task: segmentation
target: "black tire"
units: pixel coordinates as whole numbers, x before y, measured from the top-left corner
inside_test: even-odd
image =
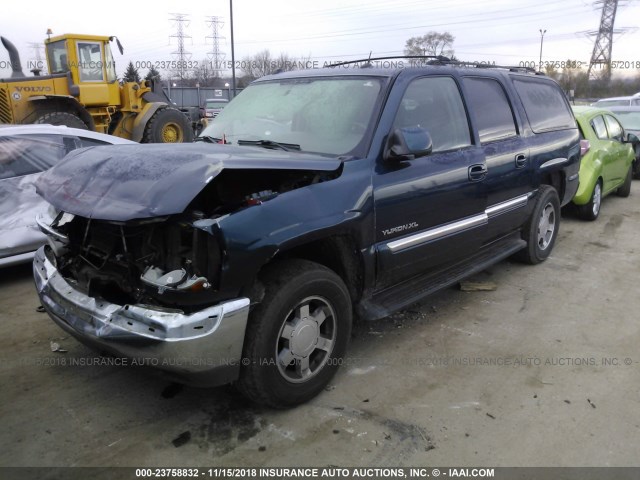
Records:
[[[158,109],[148,122],[145,128],[142,143],[188,143],[193,141],[193,132],[186,116],[180,111],[171,107]]]
[[[35,120],[34,124],[43,124],[58,125],[87,130],[88,126],[75,114],[67,112],[49,112],[41,115]]]
[[[539,189],[531,216],[527,221],[523,228],[522,237],[527,243],[527,247],[517,253],[515,258],[525,263],[532,264],[537,264],[542,262],[548,258],[552,250],[559,231],[560,219],[560,204],[557,192],[553,187],[546,185],[542,185]]]
[[[623,184],[616,190],[616,195],[620,197],[625,198],[629,196],[631,192],[631,186],[633,178],[633,165],[631,165],[628,171]]]
[[[595,185],[588,203],[584,205],[576,205],[576,212],[581,219],[589,221],[595,221],[598,217],[601,209],[602,197],[602,181],[599,179]]]
[[[320,393],[331,379],[342,362],[350,336],[352,321],[352,307],[349,292],[341,278],[328,268],[310,261],[291,259],[266,267],[260,278],[264,291],[264,299],[251,311],[245,338],[241,371],[237,387],[242,393],[254,402],[276,408],[284,408],[303,403]],[[280,363],[280,358],[289,360]]]

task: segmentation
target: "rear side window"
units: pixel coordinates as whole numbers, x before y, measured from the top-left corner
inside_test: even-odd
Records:
[[[64,147],[58,138],[53,137],[49,138],[45,136],[41,138],[28,136],[16,136],[12,137],[0,137],[0,179],[16,177],[40,172],[47,169],[53,165],[64,156],[66,152]]]
[[[528,119],[534,132],[538,133],[546,131],[560,130],[571,128],[575,128],[575,122],[571,113],[564,94],[556,84],[547,81],[519,78],[514,78],[513,81],[517,92],[522,101]]]
[[[590,123],[597,137],[602,140],[607,140],[608,138],[606,126],[604,120],[602,116],[597,116],[592,119]]]
[[[404,95],[394,123],[394,128],[411,127],[418,127],[426,129],[431,135],[433,142],[433,152],[446,151],[471,145],[469,126],[466,113],[457,84],[451,77],[428,77],[414,80],[408,87]]]
[[[467,77],[463,79],[468,94],[467,103],[471,108],[479,133],[481,144],[504,139],[518,135],[511,107],[502,86],[495,79],[474,77]]]

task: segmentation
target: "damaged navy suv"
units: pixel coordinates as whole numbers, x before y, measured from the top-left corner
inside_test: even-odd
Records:
[[[288,72],[259,79],[233,100],[193,144],[96,147],[74,152],[39,179],[38,192],[60,212],[52,223],[39,221],[50,242],[35,255],[34,278],[44,308],[59,326],[89,346],[156,367],[188,384],[211,385],[235,382],[241,391],[257,402],[279,407],[301,403],[318,394],[332,377],[345,354],[354,314],[367,319],[381,318],[513,254],[532,265],[548,258],[558,233],[561,207],[577,192],[580,157],[579,132],[563,92],[550,78],[520,69],[428,65],[418,68],[387,70],[364,68]]]

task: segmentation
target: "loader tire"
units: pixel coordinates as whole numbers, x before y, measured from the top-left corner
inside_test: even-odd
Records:
[[[180,111],[174,108],[169,107],[160,109],[151,117],[145,128],[142,143],[188,143],[193,141],[193,132],[186,116]]]
[[[88,130],[87,126],[76,114],[65,112],[49,112],[41,115],[35,120],[34,124],[48,124]]]

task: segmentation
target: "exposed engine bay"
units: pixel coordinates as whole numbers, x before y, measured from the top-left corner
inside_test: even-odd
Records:
[[[124,221],[96,220],[61,212],[51,225],[50,250],[58,270],[69,283],[89,296],[101,298],[116,304],[144,304],[185,311],[196,310],[220,300],[215,293],[219,290],[220,271],[225,248],[223,235],[219,232],[198,228],[198,221],[216,219],[245,208],[252,208],[289,191],[338,177],[340,172],[292,170],[224,170],[198,193],[183,213],[161,217]]]

